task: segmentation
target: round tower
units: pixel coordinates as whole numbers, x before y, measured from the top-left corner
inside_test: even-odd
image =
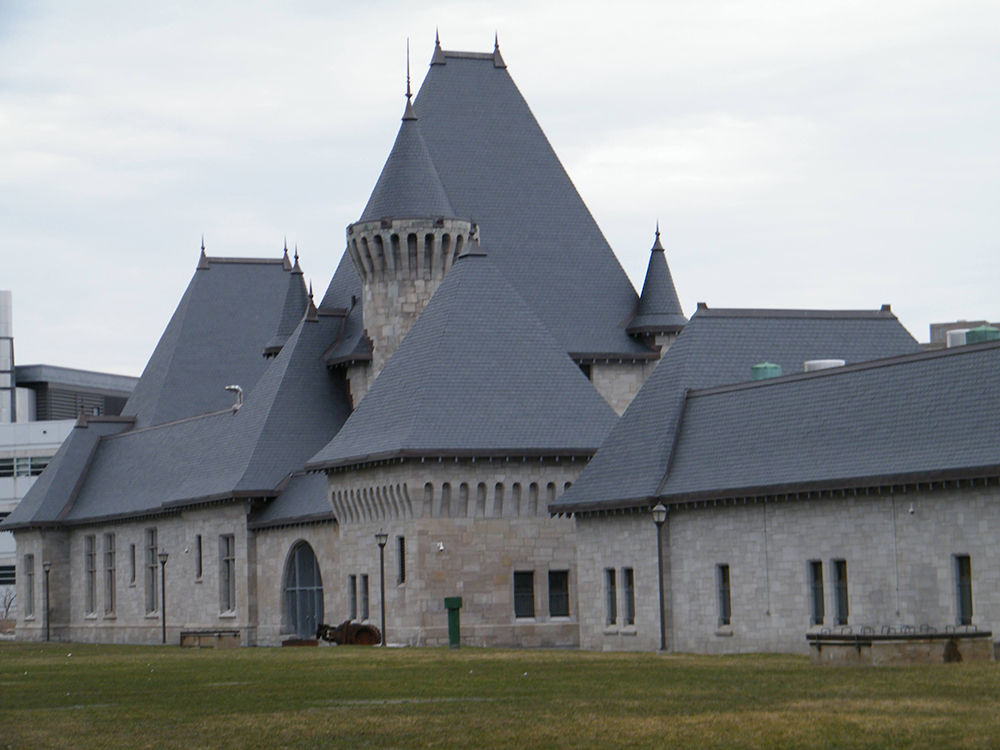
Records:
[[[477,235],[477,227],[472,221],[456,217],[420,131],[412,105],[408,80],[406,107],[395,143],[367,205],[359,221],[347,227],[347,249],[363,285],[363,324],[372,347],[372,363],[368,379],[370,384],[391,356],[440,284],[467,242]]]

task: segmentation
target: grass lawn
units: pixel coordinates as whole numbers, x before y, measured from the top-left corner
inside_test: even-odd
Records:
[[[87,748],[480,748],[761,747],[885,748],[1000,747],[1000,665],[993,663],[905,668],[811,668],[803,656],[669,656],[556,651],[336,648],[246,649],[223,651],[146,647],[0,643],[0,749]]]

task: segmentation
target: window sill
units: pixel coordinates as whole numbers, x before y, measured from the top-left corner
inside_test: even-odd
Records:
[[[630,625],[622,628],[620,634],[624,636],[633,636],[633,637],[637,635],[637,630],[634,625]]]
[[[114,613],[108,613],[104,615],[104,619],[107,620],[116,620],[116,614]]]
[[[516,615],[514,619],[516,624],[528,624],[537,622],[537,618],[533,616],[529,617],[516,617]]]
[[[35,615],[24,615],[24,618],[23,618],[25,622],[33,622],[37,619]]]
[[[724,625],[718,627],[713,633],[718,637],[733,637],[733,631],[731,626]]]
[[[234,609],[233,610],[220,613],[219,616],[220,619],[234,619],[237,617],[237,613]]]
[[[200,578],[196,578],[194,581],[195,584],[202,584],[203,582],[203,578],[199,577]]]
[[[554,616],[555,615],[549,617],[549,621],[552,622],[564,623],[573,622],[574,618],[568,615],[564,615]]]
[[[605,635],[616,635],[619,633],[619,629],[617,625],[606,625],[602,632]]]
[[[151,620],[156,618],[156,620],[160,619],[160,614],[157,610],[153,612],[149,612],[145,614],[145,619]]]
[[[85,614],[85,620],[96,620],[97,616],[96,612],[92,613],[89,613]]]

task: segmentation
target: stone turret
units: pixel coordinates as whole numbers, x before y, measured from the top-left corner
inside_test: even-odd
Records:
[[[347,250],[363,284],[363,324],[372,345],[372,362],[368,382],[372,381],[392,355],[467,243],[476,236],[477,228],[471,221],[456,217],[422,137],[411,103],[408,84],[407,104],[396,141],[360,220],[347,228]]]
[[[657,223],[654,243],[650,252],[650,258],[642,290],[635,315],[627,328],[628,334],[645,339],[648,344],[660,347],[661,356],[667,351],[688,321],[683,313],[665,256],[665,250],[660,240],[660,231]]]

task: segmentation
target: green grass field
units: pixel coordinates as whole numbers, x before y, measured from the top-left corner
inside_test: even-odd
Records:
[[[179,648],[0,643],[0,749],[81,748],[502,748],[733,747],[886,748],[1000,747],[1000,666],[994,663],[905,668],[811,668],[805,658],[785,656],[702,657],[551,651],[388,649],[354,647],[183,651]]]

